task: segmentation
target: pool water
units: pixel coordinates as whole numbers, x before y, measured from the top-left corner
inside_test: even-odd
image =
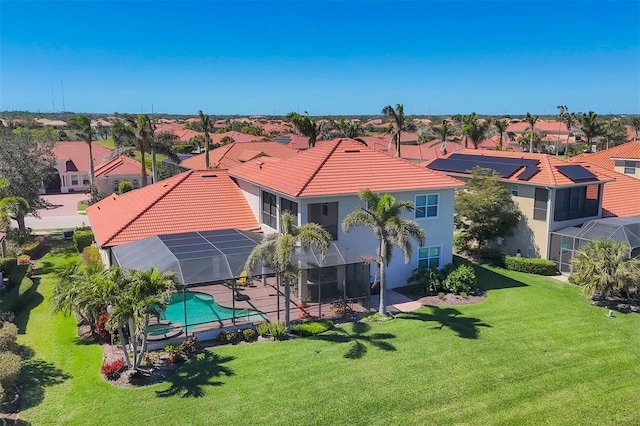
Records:
[[[186,300],[187,322],[188,326],[196,325],[210,322],[228,320],[234,317],[248,321],[262,321],[266,320],[265,314],[259,311],[251,309],[235,309],[218,305],[213,297],[205,293],[188,291],[184,294],[180,293],[173,294],[167,308],[161,317],[174,323],[180,323],[184,325],[185,319],[184,305]]]
[[[149,336],[157,336],[169,334],[175,330],[173,325],[168,324],[152,324],[147,327],[147,331]]]

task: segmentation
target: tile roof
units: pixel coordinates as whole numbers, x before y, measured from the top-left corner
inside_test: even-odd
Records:
[[[563,135],[567,135],[568,131],[565,123],[556,121],[539,121],[535,123],[535,129],[544,133],[557,135],[559,134]],[[525,121],[516,122],[510,123],[506,130],[506,132],[522,133],[529,130],[529,124]]]
[[[354,194],[364,188],[368,188],[374,191],[397,191],[461,187],[465,184],[458,180],[421,167],[404,159],[400,159],[367,147],[361,143],[350,139],[339,139],[326,142],[278,161],[250,161],[228,171],[230,175],[294,197],[329,195]]]
[[[123,155],[121,155],[109,161],[96,166],[95,169],[95,177],[111,175],[132,175],[141,173],[141,163],[133,158]],[[146,175],[150,175],[149,170]]]
[[[278,158],[285,158],[297,152],[298,151],[288,147],[287,145],[271,141],[263,142],[235,142],[210,150],[209,155],[210,167],[216,167],[224,169],[234,167],[244,162],[255,158],[264,156]],[[179,162],[181,167],[193,169],[204,169],[204,152]]]
[[[586,162],[598,165],[609,170],[614,170],[615,166],[615,162],[611,158],[630,159],[640,160],[640,141],[636,142],[629,142],[604,150],[599,151],[595,153],[589,153],[581,154],[571,158],[570,161],[575,162]]]
[[[255,229],[259,225],[241,191],[232,179],[223,171],[195,171],[191,170],[148,186],[119,195],[112,195],[86,209],[98,246],[105,247],[115,246],[151,236],[184,232],[226,229],[230,228],[243,229]]]
[[[234,131],[222,133],[210,133],[212,143],[221,143],[222,139],[227,136],[232,138],[234,142],[253,142],[262,140],[263,136],[256,136]]]
[[[560,186],[575,185],[575,182],[571,180],[558,171],[557,167],[569,165],[567,161],[548,154],[531,153],[521,152],[464,149],[448,155],[445,158],[453,154],[457,154],[511,158],[533,159],[540,160],[537,166],[541,170],[526,181],[516,179],[522,171],[518,171],[508,178],[504,178],[503,180],[521,184],[529,184],[549,186]],[[595,174],[599,181],[606,181],[612,179],[607,175],[598,170]],[[428,167],[433,160],[420,164]]]
[[[640,193],[640,180],[614,171],[608,170],[600,166],[590,163],[577,161],[572,159],[572,163],[578,164],[588,169],[592,172],[608,176],[614,180],[605,184],[603,194],[603,217],[610,217],[614,216],[621,217],[640,215],[640,203],[637,198]]]
[[[61,141],[55,143],[52,151],[57,161],[67,161],[67,171],[79,171],[89,173],[90,166],[89,157],[89,148],[87,143],[83,141]],[[98,166],[106,158],[110,155],[112,151],[98,144],[94,141],[92,144],[92,151],[94,162],[94,168]]]

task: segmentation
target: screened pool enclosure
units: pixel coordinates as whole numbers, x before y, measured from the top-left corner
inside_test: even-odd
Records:
[[[232,229],[155,236],[113,248],[112,252],[115,266],[145,270],[155,266],[162,271],[174,272],[181,285],[179,292],[172,297],[170,305],[160,322],[187,332],[195,332],[245,323],[253,323],[263,321],[281,321],[284,317],[284,286],[278,284],[274,272],[266,265],[262,265],[255,271],[244,271],[244,264],[251,251],[261,242],[263,234]],[[361,257],[332,242],[323,262],[315,248],[305,252],[299,249],[295,252],[293,261],[301,271],[291,284],[291,307],[290,318],[295,319],[342,316],[354,311],[369,310],[370,281],[369,265],[364,263]]]

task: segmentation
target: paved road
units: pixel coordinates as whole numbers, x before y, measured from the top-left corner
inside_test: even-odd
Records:
[[[63,228],[72,228],[90,224],[86,215],[81,215],[77,213],[77,203],[87,199],[87,194],[72,193],[70,194],[51,194],[41,197],[50,203],[52,207],[48,209],[39,209],[38,212],[41,217],[40,219],[29,216],[25,219],[26,226],[36,230],[41,230]]]

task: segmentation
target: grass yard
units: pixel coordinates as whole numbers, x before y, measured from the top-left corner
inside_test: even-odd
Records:
[[[69,251],[69,242],[37,263],[42,274],[39,304],[19,318],[24,333],[19,340],[35,352],[23,374],[30,386],[20,418],[32,424],[124,424],[132,421],[155,425],[256,424],[471,424],[592,425],[640,424],[640,314],[617,314],[617,318],[607,318],[605,310],[590,305],[576,287],[546,278],[497,269],[479,268],[479,282],[490,290],[486,301],[476,305],[448,307],[426,307],[386,323],[358,324],[309,339],[219,347],[189,362],[164,383],[137,389],[120,389],[104,381],[98,374],[102,359],[101,347],[76,339],[75,319],[59,315],[52,318],[47,307],[53,279],[48,273]]]

